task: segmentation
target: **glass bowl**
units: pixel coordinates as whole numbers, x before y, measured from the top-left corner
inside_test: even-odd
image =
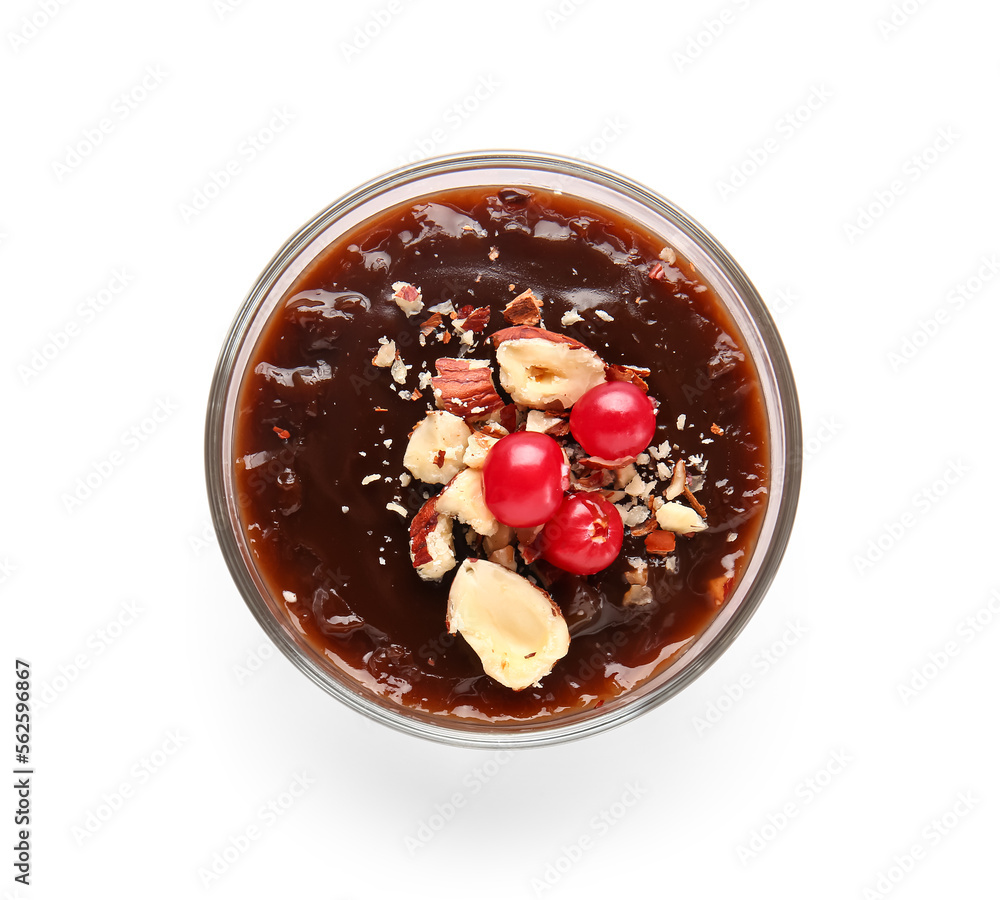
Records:
[[[570,159],[535,152],[477,152],[436,158],[400,169],[360,186],[318,214],[287,241],[263,271],[241,306],[224,344],[212,384],[206,424],[206,466],[209,500],[220,547],[240,593],[269,638],[306,676],[347,705],[377,721],[407,733],[453,745],[493,748],[542,746],[601,732],[630,720],[667,700],[703,673],[735,639],[758,606],[773,579],[789,538],[799,494],[802,448],[800,416],[792,372],[774,322],[745,273],[715,239],[684,212],[640,184],[611,171]],[[391,206],[448,189],[496,184],[559,191],[609,208],[661,238],[691,262],[728,311],[757,370],[769,430],[769,498],[756,544],[742,577],[724,606],[701,634],[654,676],[601,706],[554,717],[496,723],[454,719],[405,707],[379,696],[331,664],[294,629],[268,591],[248,547],[241,524],[234,478],[234,427],[239,389],[256,343],[271,313],[306,267],[342,234]]]

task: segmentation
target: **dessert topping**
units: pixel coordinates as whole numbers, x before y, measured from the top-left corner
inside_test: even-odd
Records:
[[[423,310],[422,294],[421,289],[407,282],[397,282],[392,285],[393,294],[392,298],[400,309],[405,313],[408,318],[419,313]]]
[[[605,382],[605,365],[598,355],[581,343],[567,336],[528,326],[516,326],[496,332],[492,337],[496,349],[501,385],[511,396],[516,403],[537,409],[558,410],[570,409],[589,389]]]
[[[464,561],[455,576],[448,598],[447,625],[450,634],[460,633],[482,661],[485,672],[506,687],[518,691],[538,683],[568,651],[569,635],[566,623],[559,608],[546,592],[515,572],[495,562],[471,558]]]
[[[404,455],[403,464],[414,477],[429,484],[443,484],[452,480],[463,467],[466,444],[473,433],[464,420],[446,411],[436,410],[427,413],[424,419],[417,423],[411,435]]]
[[[541,319],[541,309],[543,305],[543,301],[535,295],[530,288],[520,294],[508,303],[503,312],[504,318],[513,325],[537,326]]]
[[[489,450],[483,469],[486,504],[497,518],[503,523],[516,528],[530,527],[543,524],[549,520],[561,504],[565,486],[568,482],[568,470],[561,447],[552,437],[537,432],[521,431],[502,438]]]
[[[503,409],[505,404],[494,387],[492,370],[488,361],[463,359],[441,358],[434,362],[438,375],[430,380],[438,407],[464,419],[469,422],[481,421],[492,417]]]
[[[438,514],[436,507],[437,498],[432,496],[414,516],[409,528],[411,560],[420,577],[425,580],[439,581],[443,575],[455,567],[457,561],[455,556],[452,529],[452,518]]]
[[[537,538],[542,557],[557,567],[576,574],[586,575],[598,572],[610,565],[619,554],[623,540],[623,525],[620,513],[615,506],[595,492],[568,493],[553,517],[546,524]]]
[[[655,413],[648,397],[640,387],[628,381],[612,381],[596,386],[583,395],[574,406],[570,418],[570,426],[573,436],[591,456],[609,459],[634,457],[648,446],[656,429]]]

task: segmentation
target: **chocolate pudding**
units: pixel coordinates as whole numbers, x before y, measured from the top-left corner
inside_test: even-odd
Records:
[[[596,707],[650,678],[700,635],[729,598],[752,553],[768,500],[767,423],[757,373],[736,327],[708,284],[678,252],[615,213],[574,196],[503,185],[438,193],[385,211],[340,238],[306,269],[278,305],[255,347],[241,389],[233,446],[241,523],[259,573],[291,625],[335,668],[386,700],[441,716],[490,721],[528,720]],[[483,662],[461,634],[450,634],[445,620],[453,568],[435,581],[422,579],[411,553],[410,530],[414,517],[439,490],[411,476],[402,463],[411,431],[428,412],[442,407],[433,385],[443,359],[496,360],[491,336],[517,325],[528,290],[537,301],[538,327],[580,343],[612,367],[639,374],[656,406],[656,430],[648,448],[618,469],[595,467],[571,452],[573,489],[597,489],[623,512],[624,540],[619,557],[597,574],[575,575],[527,555],[520,543],[510,567],[547,590],[569,627],[569,649],[537,683],[514,691],[484,672]],[[657,511],[666,502],[691,504],[704,529],[670,534],[657,527]],[[486,556],[481,539],[468,526],[455,525],[456,560]],[[524,413],[499,386],[504,408],[493,417],[509,431],[524,429]]]

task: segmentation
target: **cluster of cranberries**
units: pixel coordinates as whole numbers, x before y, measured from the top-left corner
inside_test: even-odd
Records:
[[[583,575],[597,573],[611,564],[620,552],[625,531],[617,508],[597,492],[570,492],[562,447],[550,436],[535,432],[516,432],[500,439],[489,451],[483,468],[484,500],[497,520],[516,529],[544,525],[535,542],[544,560],[567,571]],[[639,387],[627,382],[609,382],[588,390],[572,408],[569,422],[572,436],[590,456],[611,462],[636,456],[649,445],[655,430],[655,412],[651,401]]]

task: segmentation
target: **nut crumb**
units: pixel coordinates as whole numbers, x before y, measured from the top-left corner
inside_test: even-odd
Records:
[[[443,324],[443,319],[440,312],[433,312],[431,316],[429,317],[421,324],[420,329],[421,334],[426,337],[428,335]]]
[[[660,252],[660,253],[658,258],[669,265],[674,265],[676,261],[676,253],[674,249],[670,247],[664,247]]]
[[[401,505],[395,501],[392,501],[386,505],[386,509],[397,513],[405,518],[408,514],[408,511]]]
[[[595,315],[599,318],[606,322],[614,322],[614,317],[602,309],[595,310]]]
[[[681,413],[677,418],[676,422],[676,426],[678,430],[682,430],[685,428],[686,420],[686,414]]]
[[[510,301],[503,311],[504,319],[514,325],[537,325],[541,320],[540,312],[544,302],[535,295],[533,291],[529,288]]]
[[[660,530],[654,530],[645,537],[645,547],[649,553],[656,555],[664,556],[674,551],[676,543],[676,539],[673,532]]]
[[[377,474],[372,474],[362,479],[362,485],[366,485],[373,482],[381,479],[381,475]]]
[[[349,511],[349,506],[345,505],[344,504],[341,508],[342,513],[347,514]]]
[[[714,423],[710,427],[711,432],[717,435],[720,435],[724,433],[724,429]]]
[[[394,342],[383,337],[379,339],[380,347],[376,354],[372,359],[372,363],[375,367],[384,368],[390,367],[397,358],[397,350]]]
[[[697,499],[693,494],[688,486],[685,486],[684,491],[684,496],[702,519],[707,519],[707,514],[705,508]]]
[[[584,318],[575,310],[571,310],[563,314],[560,321],[563,326],[567,327],[584,321]]]
[[[392,285],[393,294],[392,298],[400,309],[409,317],[418,313],[423,310],[422,294],[421,289],[407,282],[397,282]]]
[[[497,247],[491,245],[489,252],[488,257],[490,261],[495,261],[499,256],[499,251]]]

